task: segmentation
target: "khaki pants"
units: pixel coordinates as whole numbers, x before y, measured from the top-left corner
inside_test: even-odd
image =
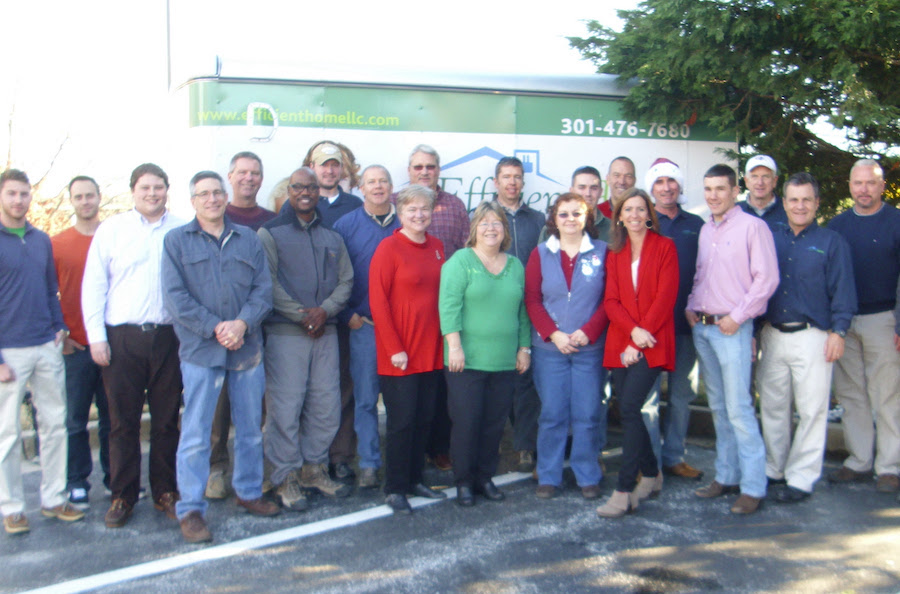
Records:
[[[825,345],[828,333],[814,328],[786,334],[766,324],[761,333],[762,355],[757,367],[757,385],[760,397],[763,436],[766,446],[766,474],[771,479],[785,478],[790,486],[810,493],[821,475],[827,428],[827,417],[833,364],[825,361]],[[791,440],[792,403],[799,414],[799,422]]]
[[[4,516],[23,512],[25,505],[21,471],[21,440],[20,409],[26,389],[26,384],[30,384],[37,416],[42,476],[40,489],[41,505],[47,509],[66,503],[66,476],[67,452],[65,370],[61,346],[50,342],[32,347],[2,349],[2,357],[15,374],[15,381],[0,384],[0,511]]]
[[[894,346],[894,317],[891,311],[873,314],[854,316],[846,341],[844,356],[838,360],[834,370],[835,391],[844,409],[842,421],[847,448],[851,454],[844,462],[845,466],[857,472],[868,472],[874,467],[876,474],[900,474],[900,354]]]

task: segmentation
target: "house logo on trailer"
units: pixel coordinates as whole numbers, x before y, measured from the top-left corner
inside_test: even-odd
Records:
[[[493,183],[493,173],[497,162],[507,155],[485,146],[441,166],[441,175],[442,189],[461,198],[470,211],[483,201],[492,199],[495,191]],[[523,196],[524,203],[538,210],[546,211],[554,198],[566,189],[564,184],[540,171],[540,150],[515,150],[513,155],[522,161],[526,178],[526,184]],[[548,186],[549,181],[550,191],[540,191]]]

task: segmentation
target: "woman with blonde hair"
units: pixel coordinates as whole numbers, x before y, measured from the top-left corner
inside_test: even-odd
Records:
[[[457,488],[457,504],[466,507],[473,505],[476,492],[491,501],[500,501],[505,497],[492,481],[499,461],[499,447],[506,419],[512,406],[515,373],[524,373],[530,365],[531,327],[524,304],[524,268],[518,259],[505,253],[511,243],[507,218],[502,207],[497,202],[483,202],[475,209],[470,222],[470,234],[465,248],[457,251],[442,268],[439,305],[441,329],[445,339],[444,358],[448,395],[448,408],[451,421],[450,451]]]

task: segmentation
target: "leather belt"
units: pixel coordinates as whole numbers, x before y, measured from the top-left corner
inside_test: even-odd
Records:
[[[813,327],[808,323],[802,322],[794,322],[790,323],[779,324],[771,323],[772,327],[784,333],[793,333],[808,329]]]
[[[701,312],[696,312],[698,319],[699,323],[706,325],[715,325],[724,318],[728,314],[722,315],[717,315],[709,314]]]

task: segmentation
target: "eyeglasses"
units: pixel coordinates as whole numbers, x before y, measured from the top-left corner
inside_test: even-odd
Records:
[[[586,213],[582,211],[566,212],[562,211],[557,213],[558,217],[564,220],[569,218],[570,216],[574,219],[579,219],[585,216]]]
[[[217,199],[222,199],[227,195],[225,191],[221,190],[207,190],[193,194],[193,198],[198,198],[202,200],[206,200],[211,196]]]
[[[317,184],[303,185],[305,184],[291,184],[287,187],[298,193],[305,191],[313,192],[318,190],[320,186]]]
[[[428,171],[433,171],[437,169],[437,164],[429,164],[425,165],[421,164],[413,165],[412,164],[411,168],[416,171],[421,171],[424,169]]]
[[[503,223],[500,221],[483,221],[477,224],[477,228],[482,229],[496,228],[498,229],[503,228]]]

